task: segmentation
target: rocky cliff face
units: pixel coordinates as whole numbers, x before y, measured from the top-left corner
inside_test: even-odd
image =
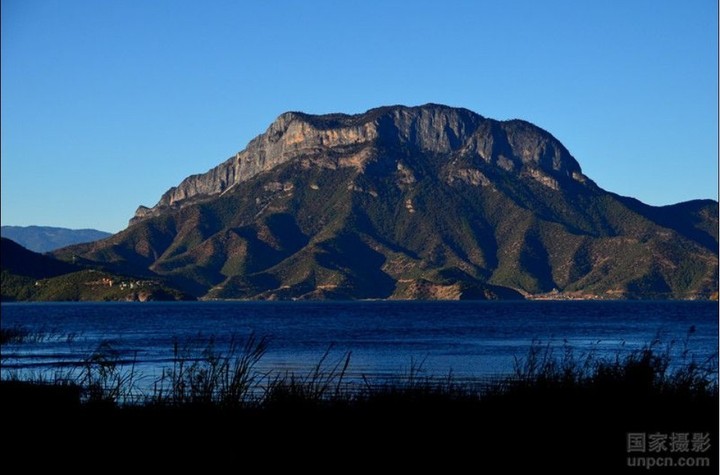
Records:
[[[560,142],[547,132],[527,122],[517,120],[501,122],[485,118],[468,110],[430,104],[418,107],[399,106],[378,108],[359,115],[330,114],[318,116],[295,112],[284,113],[262,134],[251,141],[245,149],[204,174],[192,175],[165,193],[153,208],[140,206],[130,224],[197,201],[219,195],[259,174],[295,158],[304,157],[306,166],[335,167],[364,167],[371,155],[363,150],[368,147],[386,146],[403,147],[416,153],[455,154],[468,158],[476,157],[489,164],[537,181],[551,188],[558,189],[564,181],[571,180],[584,183],[586,179],[577,162]],[[459,169],[447,179],[480,183],[486,181],[483,174],[475,169]]]

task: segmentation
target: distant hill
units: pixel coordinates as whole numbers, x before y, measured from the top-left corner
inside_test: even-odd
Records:
[[[13,274],[38,279],[49,278],[81,270],[81,268],[70,263],[61,261],[49,256],[44,255],[33,252],[23,247],[17,243],[7,238],[0,238],[0,268]]]
[[[197,297],[255,299],[485,299],[508,298],[619,298],[696,299],[718,295],[718,202],[701,200],[658,208],[606,191],[584,175],[578,162],[555,136],[523,120],[497,121],[464,109],[431,104],[418,107],[390,106],[355,115],[335,114],[317,116],[296,112],[284,113],[247,147],[204,174],[192,175],[165,193],[153,208],[141,206],[127,229],[103,241],[70,247],[54,252],[62,260],[79,259],[110,272],[164,277]]]
[[[2,301],[91,301],[114,300],[132,301],[189,299],[188,295],[174,289],[158,279],[141,278],[111,273],[77,264],[60,261],[50,256],[39,254],[26,249],[13,241],[5,238],[0,238],[0,289]]]
[[[71,245],[91,242],[103,239],[112,235],[111,233],[90,229],[83,229],[77,230],[64,228],[43,226],[2,226],[0,229],[1,236],[12,240],[32,251],[43,253],[48,252]]]

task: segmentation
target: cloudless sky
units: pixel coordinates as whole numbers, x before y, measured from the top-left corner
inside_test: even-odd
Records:
[[[1,0],[1,216],[3,225],[46,225],[120,231],[140,204],[154,206],[163,192],[189,175],[206,171],[240,150],[284,111],[359,113],[380,105],[439,103],[465,107],[491,119],[526,119],[551,132],[568,147],[588,176],[606,189],[658,206],[698,198],[717,198],[718,84],[717,2],[713,0],[637,0],[581,1],[573,0],[363,1]]]

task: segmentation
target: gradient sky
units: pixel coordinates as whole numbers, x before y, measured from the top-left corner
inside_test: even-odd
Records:
[[[464,107],[494,119],[524,118],[549,131],[566,145],[588,176],[606,189],[658,206],[697,198],[717,198],[718,84],[717,1],[620,0],[606,1],[549,0],[469,1],[361,1],[1,0],[1,216],[3,225],[46,225],[116,231],[124,228],[138,205],[155,205],[162,193],[188,175],[204,172],[240,150],[285,110],[358,113],[381,105],[439,103]]]

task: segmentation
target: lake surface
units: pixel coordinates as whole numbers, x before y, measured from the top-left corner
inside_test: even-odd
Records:
[[[593,351],[597,356],[609,356],[639,348],[657,339],[664,345],[673,344],[673,353],[678,357],[685,348],[699,360],[718,355],[718,304],[706,302],[536,302],[259,302],[123,303],[22,303],[2,304],[0,319],[3,329],[19,325],[48,337],[2,347],[2,376],[37,374],[69,368],[86,359],[102,344],[111,349],[123,363],[133,362],[148,386],[172,363],[174,341],[199,349],[213,336],[218,350],[227,348],[232,337],[243,339],[252,334],[269,338],[269,348],[259,367],[264,371],[307,373],[319,362],[325,352],[331,349],[325,364],[340,361],[345,353],[351,352],[349,378],[391,378],[419,367],[422,375],[446,376],[450,371],[456,378],[480,378],[512,372],[515,359],[525,357],[534,340],[553,346],[559,357],[565,345],[572,347],[577,355]]]

